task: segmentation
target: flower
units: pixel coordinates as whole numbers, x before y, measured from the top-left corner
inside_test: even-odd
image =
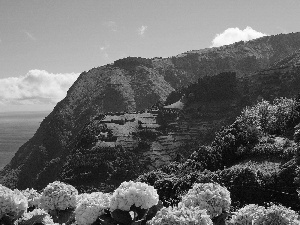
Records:
[[[181,202],[187,207],[198,207],[201,209],[206,209],[208,214],[212,217],[211,218],[215,217],[221,214],[225,211],[229,211],[231,202],[230,193],[226,188],[219,185],[220,184],[208,183],[197,183],[195,184],[194,184],[192,189],[189,190],[187,194],[182,197],[182,201]]]
[[[28,203],[26,198],[20,191],[16,189],[13,191],[10,189],[0,184],[0,220],[4,215],[17,216],[18,216],[26,211],[28,207]]]
[[[27,198],[28,202],[28,207],[35,207],[37,208],[40,202],[41,194],[36,191],[35,189],[31,189],[27,188],[27,189],[21,191],[26,198]]]
[[[254,215],[254,218],[252,222],[253,225],[258,225],[262,224],[267,225],[300,225],[299,216],[296,212],[292,210],[281,205],[277,205],[273,204],[271,206],[265,209],[260,211]]]
[[[142,182],[136,182],[131,181],[127,182],[123,182],[114,192],[112,196],[110,206],[110,210],[113,211],[116,209],[119,209],[125,211],[130,211],[130,206],[134,205],[143,209],[148,209],[154,205],[158,204],[159,197],[155,188],[154,187]]]
[[[203,210],[198,207],[187,207],[180,203],[178,207],[167,207],[169,208],[164,207],[159,211],[157,212],[156,216],[149,221],[148,222],[149,225],[203,225],[213,225],[213,223],[206,211],[207,210]]]
[[[97,218],[105,213],[104,211],[105,209],[109,209],[110,205],[110,201],[111,195],[107,193],[97,192],[93,192],[95,193],[80,195],[75,212],[75,219],[78,225],[87,225],[91,224],[96,221]]]
[[[259,213],[265,210],[265,208],[264,207],[253,204],[250,204],[240,209],[233,215],[231,220],[230,220],[229,224],[234,225],[252,225],[253,217],[254,219],[255,214]]]
[[[53,210],[57,210],[74,209],[76,206],[77,201],[76,200],[76,196],[78,195],[78,191],[71,185],[66,184],[62,182],[56,181],[55,182],[48,184],[46,188],[45,188],[43,192],[40,200],[41,208],[45,209],[46,211]]]
[[[31,219],[36,216],[39,216],[44,215],[44,217],[40,218],[37,217],[37,220],[42,220],[38,222],[40,222],[44,224],[54,224],[54,223],[51,217],[45,210],[41,209],[34,209],[33,211],[24,213],[22,217],[15,222],[15,225],[21,224]],[[37,222],[36,220],[35,222]]]

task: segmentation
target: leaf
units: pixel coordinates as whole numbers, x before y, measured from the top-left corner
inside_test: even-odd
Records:
[[[64,224],[69,224],[73,222],[73,219],[75,222],[75,215],[73,210],[67,209],[69,210],[60,210],[58,213],[58,223],[61,224],[66,223]]]
[[[132,205],[130,209],[130,210],[135,212],[137,213],[137,217],[133,219],[138,220],[144,219],[143,218],[146,214],[148,210],[149,209],[142,209],[141,207],[137,207],[134,205]]]
[[[158,204],[151,207],[148,212],[146,218],[147,221],[153,219],[151,218],[155,217],[156,213],[161,209],[163,208],[163,205],[161,201],[159,200]]]
[[[64,223],[68,224],[72,222],[75,218],[74,211],[69,209],[65,209],[67,210],[51,210],[49,213],[55,223],[63,224]]]
[[[13,225],[14,223],[13,218],[8,215],[4,215],[0,220],[0,224],[3,225]]]
[[[111,211],[112,218],[116,220],[116,221],[126,225],[130,225],[132,222],[133,221],[129,212],[130,211],[125,211],[118,209],[117,209],[112,212]]]
[[[103,214],[105,215],[101,215],[92,225],[98,225],[98,220],[100,223],[100,225],[116,225],[118,224],[117,221],[112,218],[110,214],[109,215],[107,214]]]
[[[40,215],[36,215],[26,221],[20,223],[20,225],[32,225],[39,224],[43,224],[43,220],[47,214],[44,214]]]
[[[219,216],[214,217],[212,220],[214,225],[224,225],[226,224],[225,220],[226,220],[228,216],[232,215],[233,214],[226,212],[221,213]]]

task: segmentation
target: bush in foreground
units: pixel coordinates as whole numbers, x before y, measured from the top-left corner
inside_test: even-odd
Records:
[[[238,210],[231,219],[228,224],[233,225],[262,225],[260,224],[267,225],[300,225],[299,216],[295,211],[280,205],[276,205],[272,204],[266,208],[258,205],[250,204]]]
[[[28,207],[28,203],[27,199],[19,190],[15,190],[13,191],[10,189],[0,184],[0,221],[5,216],[7,216],[13,219],[20,217],[27,209]]]
[[[78,194],[75,188],[69,185],[57,181],[48,185],[45,189],[43,195],[47,193],[47,201],[53,202],[47,206],[52,205],[57,213],[58,218],[51,216],[51,209],[49,214],[45,209],[38,208],[26,212],[27,207],[26,203],[31,196],[26,197],[18,190],[13,191],[1,185],[1,192],[0,199],[1,206],[11,205],[10,210],[6,210],[7,207],[1,207],[1,211],[0,224],[9,225],[59,224],[72,225],[147,225],[177,225],[226,225],[259,225],[263,224],[268,225],[300,225],[299,216],[296,212],[281,205],[272,204],[266,207],[252,204],[247,205],[235,212],[230,213],[231,200],[230,193],[225,187],[215,183],[196,183],[192,187],[186,194],[182,196],[181,202],[168,207],[163,207],[161,203],[158,199],[159,197],[154,187],[141,182],[124,182],[117,188],[113,194],[99,192]],[[72,200],[75,192],[75,208],[69,199]],[[62,213],[67,209],[72,213],[66,214]],[[227,220],[228,215],[233,214],[231,219]],[[10,220],[6,217],[13,215]],[[38,204],[37,208],[43,205]],[[29,191],[35,193],[35,190]]]

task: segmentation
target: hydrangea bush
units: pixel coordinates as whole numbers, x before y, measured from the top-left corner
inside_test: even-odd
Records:
[[[75,210],[75,218],[78,225],[87,225],[91,224],[96,221],[96,219],[100,216],[104,214],[106,209],[109,209],[110,205],[110,201],[111,195],[106,193],[98,192],[93,192],[95,193],[80,195],[80,196],[78,200],[77,206]]]
[[[141,182],[124,182],[111,194],[99,192],[78,194],[77,190],[72,186],[56,181],[48,185],[44,190],[40,198],[40,204],[37,203],[40,195],[35,189],[27,189],[23,191],[13,190],[0,185],[0,224],[16,225],[51,224],[62,224],[89,225],[97,223],[109,225],[117,224],[130,225],[138,224],[149,225],[214,225],[262,225],[300,225],[300,216],[294,211],[281,205],[276,205],[272,204],[267,208],[253,204],[247,205],[234,213],[229,212],[231,202],[230,193],[226,188],[214,183],[196,183],[182,198],[181,202],[176,206],[165,208],[162,204],[156,191],[153,187]],[[30,212],[26,212],[28,205],[41,208],[37,208]],[[230,221],[226,221],[227,215],[233,215]]]
[[[34,209],[33,211],[24,213],[22,217],[17,220],[14,225],[29,224],[31,221],[33,225],[35,223],[50,224],[54,224],[54,222],[51,217],[45,210],[41,209]]]
[[[27,189],[21,191],[26,198],[27,198],[28,202],[28,207],[33,207],[37,208],[40,202],[41,194],[36,191],[35,189],[31,189],[27,188]]]
[[[266,209],[262,206],[259,206],[255,204],[249,204],[240,209],[236,212],[233,215],[230,221],[229,222],[230,225],[252,225],[252,222],[256,213],[258,213],[263,211]]]
[[[0,221],[3,216],[7,215],[13,217],[17,217],[21,215],[26,211],[28,207],[28,203],[27,199],[19,190],[15,190],[13,191],[10,189],[0,184]]]
[[[111,211],[118,209],[125,211],[129,211],[132,205],[133,206],[134,205],[143,209],[148,209],[157,204],[159,199],[156,189],[152,186],[147,185],[146,183],[129,181],[130,182],[123,182],[114,192],[111,199],[110,208]]]
[[[260,224],[267,225],[300,225],[300,218],[298,214],[295,211],[285,207],[281,205],[276,205],[272,204],[271,206],[263,210],[260,210],[255,213],[254,218],[252,222],[252,225],[262,225]]]
[[[198,207],[187,207],[180,203],[178,207],[171,207],[171,206],[167,208],[165,207],[160,210],[152,220],[148,221],[148,225],[203,225],[213,225],[213,223],[209,215],[207,215],[206,210],[203,210]]]
[[[41,207],[47,211],[54,210],[59,210],[72,209],[76,208],[76,196],[78,195],[78,191],[71,185],[66,184],[62,182],[56,181],[55,182],[48,184],[46,188],[44,190],[40,199]]]
[[[227,188],[223,187],[218,184],[210,183],[197,183],[193,185],[192,189],[189,190],[187,194],[183,196],[181,202],[187,207],[198,207],[201,209],[206,209],[211,218],[221,215],[224,212],[229,212],[231,203],[230,193]]]

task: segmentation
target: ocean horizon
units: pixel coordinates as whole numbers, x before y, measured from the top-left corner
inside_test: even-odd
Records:
[[[0,112],[0,170],[4,168],[4,166],[8,164],[20,147],[29,140],[29,139],[33,137],[36,131],[39,127],[44,118],[51,112],[47,111],[16,111],[14,112]]]

